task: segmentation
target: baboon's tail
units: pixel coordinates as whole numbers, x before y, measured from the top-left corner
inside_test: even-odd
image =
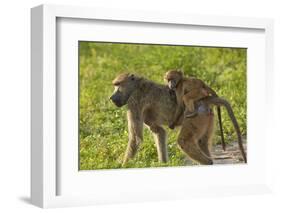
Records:
[[[212,96],[208,97],[204,100],[208,103],[212,105],[220,106],[224,106],[227,110],[229,116],[233,124],[238,138],[238,142],[240,150],[241,151],[244,162],[247,163],[247,159],[245,151],[243,146],[241,132],[238,123],[231,106],[228,101],[225,100],[221,98],[217,97],[210,97]]]
[[[226,146],[224,138],[223,126],[222,125],[221,110],[220,106],[217,106],[217,110],[219,125],[221,137],[221,141],[222,147],[224,151],[226,150]]]

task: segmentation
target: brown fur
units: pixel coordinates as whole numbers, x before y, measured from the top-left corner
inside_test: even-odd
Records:
[[[203,113],[205,114],[200,115],[190,118],[185,118],[182,124],[182,127],[177,141],[181,149],[192,159],[200,164],[209,165],[214,164],[210,152],[210,148],[212,144],[213,125],[212,127],[213,121],[213,116]],[[207,133],[208,143],[200,143],[200,139],[204,137]]]
[[[199,103],[195,102],[195,108],[198,112],[196,116],[189,118],[184,117],[179,135],[177,141],[179,146],[185,154],[186,154],[193,160],[201,164],[205,165],[209,165],[214,164],[210,153],[210,149],[212,145],[213,128],[214,122],[214,117],[212,111],[207,104],[202,101]],[[199,113],[199,109],[201,110]]]

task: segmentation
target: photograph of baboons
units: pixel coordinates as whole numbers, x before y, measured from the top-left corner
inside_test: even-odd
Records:
[[[86,41],[79,41],[79,154],[79,170],[138,168],[167,167],[232,164],[247,164],[247,48],[190,46],[178,45],[119,43]]]

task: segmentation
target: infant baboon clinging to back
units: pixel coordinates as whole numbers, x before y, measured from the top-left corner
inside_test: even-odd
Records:
[[[195,115],[196,115],[196,111],[194,111],[194,102],[199,100],[210,95],[217,97],[217,95],[214,90],[213,90],[208,86],[201,80],[196,78],[189,77],[189,78],[184,77],[183,73],[181,71],[175,70],[171,70],[166,73],[164,78],[166,82],[167,82],[170,89],[175,91],[177,96],[177,99],[178,103],[183,103],[185,107],[185,117],[191,117]]]

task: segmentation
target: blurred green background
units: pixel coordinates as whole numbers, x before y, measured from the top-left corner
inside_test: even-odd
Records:
[[[246,122],[246,66],[247,50],[240,48],[219,48],[183,46],[148,45],[86,42],[79,42],[80,107],[80,144],[80,170],[106,169],[121,168],[122,159],[126,149],[128,138],[126,114],[126,106],[119,109],[108,100],[113,91],[113,87],[111,83],[115,76],[123,72],[129,72],[138,74],[156,82],[163,83],[163,77],[165,72],[170,69],[182,69],[187,76],[193,76],[201,79],[209,85],[217,92],[219,96],[223,97],[230,102],[240,125],[243,136],[247,135]],[[152,134],[145,127],[144,136],[144,140],[135,158],[128,163],[125,167],[136,168],[166,166],[181,166],[186,165],[186,157],[179,149],[176,142],[178,130],[171,131],[166,127],[168,134],[168,140],[169,162],[165,164],[158,163],[156,148],[153,139]],[[226,142],[231,143],[236,142],[236,135],[230,120],[224,108],[222,116]],[[220,143],[219,128],[216,128],[214,139],[214,143]],[[216,126],[218,122],[216,117]]]

